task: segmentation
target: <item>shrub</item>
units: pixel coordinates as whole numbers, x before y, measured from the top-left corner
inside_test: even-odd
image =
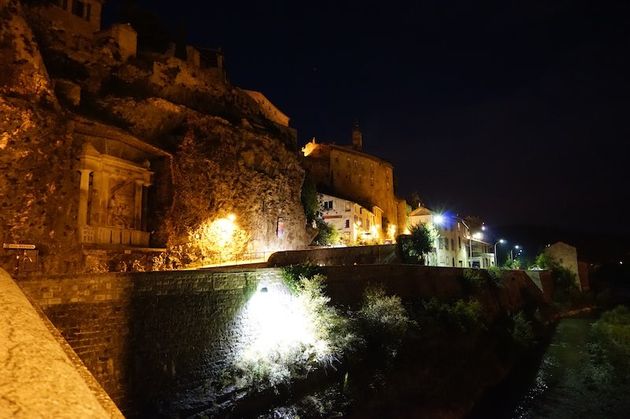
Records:
[[[381,343],[399,342],[406,332],[411,322],[399,296],[387,296],[382,287],[368,287],[365,292],[362,307],[358,314],[360,320],[363,326],[364,333],[368,338],[372,338]]]
[[[480,302],[476,300],[465,301],[460,299],[454,303],[448,303],[442,302],[435,297],[423,303],[425,320],[438,327],[443,325],[456,328],[463,332],[468,332],[486,328],[482,318],[482,307]]]
[[[525,348],[532,346],[534,342],[534,334],[532,326],[532,322],[528,320],[524,312],[520,310],[520,312],[512,316],[512,329],[511,333],[512,339],[518,346]]]
[[[284,281],[291,290],[295,292],[298,288],[300,282],[303,277],[309,279],[317,275],[322,274],[322,269],[318,266],[309,262],[304,264],[292,265],[282,267],[281,272],[282,277]]]
[[[316,219],[316,224],[318,231],[318,233],[313,242],[315,245],[324,246],[328,246],[338,244],[340,241],[340,235],[338,230],[333,226],[320,219]]]
[[[462,275],[458,278],[463,287],[466,292],[470,292],[476,289],[482,288],[487,282],[481,271],[477,269],[464,269]]]
[[[630,308],[623,306],[619,306],[611,310],[604,312],[599,320],[593,324],[593,330],[597,337],[612,350],[625,356],[630,356]]]
[[[496,266],[492,266],[487,269],[487,271],[489,276],[494,285],[499,286],[501,285],[501,280],[503,275],[503,271],[500,267]]]
[[[301,276],[291,292],[293,296],[292,306],[299,308],[298,312],[307,320],[304,325],[306,339],[283,345],[275,343],[262,351],[258,350],[256,342],[249,342],[245,349],[225,373],[222,382],[224,387],[236,386],[238,388],[257,386],[257,390],[289,383],[293,378],[306,376],[313,369],[327,367],[336,362],[346,351],[351,349],[355,342],[355,335],[350,332],[348,320],[339,314],[336,309],[329,305],[330,298],[324,294],[324,279],[322,275],[316,274],[309,278]]]

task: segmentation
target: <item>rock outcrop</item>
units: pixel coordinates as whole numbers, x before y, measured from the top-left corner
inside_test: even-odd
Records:
[[[156,173],[153,188],[171,198],[149,203],[149,226],[152,247],[166,247],[177,261],[184,264],[225,258],[220,251],[209,254],[200,250],[198,230],[229,214],[234,214],[246,240],[232,256],[244,257],[274,250],[299,248],[307,244],[304,213],[300,201],[300,191],[304,175],[297,156],[295,130],[267,119],[259,104],[244,91],[230,84],[217,71],[168,54],[141,53],[136,57],[121,53],[118,46],[112,39],[72,32],[58,23],[47,23],[45,10],[36,2],[23,7],[18,0],[4,1],[0,15],[0,59],[4,62],[0,75],[0,206],[0,242],[36,244],[43,262],[40,269],[51,273],[85,269],[85,253],[77,227],[77,211],[80,189],[77,167],[83,139],[73,132],[72,119],[91,120],[124,130],[138,139],[171,155],[170,163],[161,164],[169,174]],[[5,251],[2,255],[2,265],[13,270],[16,256]]]

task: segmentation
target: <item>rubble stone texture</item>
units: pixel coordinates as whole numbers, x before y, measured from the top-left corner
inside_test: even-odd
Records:
[[[249,253],[302,247],[307,244],[304,213],[300,201],[300,191],[304,175],[297,156],[295,130],[267,119],[259,104],[244,91],[230,84],[213,69],[202,68],[170,55],[139,52],[137,58],[122,57],[117,43],[105,37],[91,37],[56,22],[46,23],[46,13],[35,3],[22,5],[18,0],[0,2],[0,142],[0,243],[34,243],[40,252],[42,271],[60,273],[85,270],[87,256],[82,253],[77,231],[77,213],[80,179],[76,169],[81,148],[71,121],[75,115],[124,129],[139,139],[173,154],[171,175],[155,177],[168,183],[153,185],[161,192],[168,189],[172,197],[167,208],[152,208],[149,218],[152,247],[175,246],[180,251],[195,229],[229,213],[237,215],[238,224],[252,240],[242,250]],[[14,255],[0,250],[0,264],[13,270]],[[193,260],[184,255],[179,260]]]

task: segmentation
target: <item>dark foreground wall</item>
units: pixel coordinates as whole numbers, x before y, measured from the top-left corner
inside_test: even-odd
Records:
[[[59,330],[88,368],[126,415],[134,416],[140,412],[147,416],[163,412],[185,411],[193,408],[197,394],[207,403],[211,379],[216,378],[231,360],[239,345],[246,337],[238,323],[243,321],[242,309],[252,291],[262,282],[268,283],[280,281],[278,271],[262,269],[254,272],[222,272],[184,271],[120,274],[102,274],[21,281],[20,285],[29,298],[40,305],[46,315]],[[193,406],[181,406],[185,400]],[[155,400],[161,400],[161,405],[157,407]]]
[[[25,293],[40,306],[108,393],[128,416],[187,416],[222,403],[222,395],[215,393],[222,373],[233,360],[241,347],[249,339],[247,302],[252,294],[265,284],[278,284],[281,280],[280,269],[257,269],[231,272],[205,271],[185,271],[119,274],[104,274],[29,280],[20,282]],[[328,278],[327,289],[334,303],[352,306],[359,305],[364,289],[370,284],[381,283],[392,293],[411,299],[436,297],[452,299],[463,296],[462,269],[399,265],[367,265],[322,267]],[[503,287],[484,290],[478,296],[490,314],[503,310],[515,312],[528,301],[542,302],[542,294],[522,271],[506,272]]]

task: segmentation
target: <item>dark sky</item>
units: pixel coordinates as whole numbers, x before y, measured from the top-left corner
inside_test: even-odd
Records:
[[[393,162],[401,197],[416,189],[428,205],[481,216],[489,225],[535,224],[598,232],[630,233],[630,155],[628,118],[630,109],[630,0],[578,0],[478,1],[442,0],[405,2],[309,1],[274,2],[202,1],[138,1],[160,16],[168,26],[185,26],[190,43],[224,49],[229,78],[238,86],[262,91],[290,117],[302,144],[314,136],[320,141],[349,142],[352,122],[358,120],[363,130],[365,150]]]

